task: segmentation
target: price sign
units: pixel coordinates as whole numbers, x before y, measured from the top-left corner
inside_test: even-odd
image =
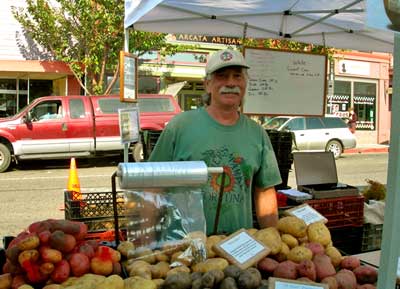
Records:
[[[295,216],[301,219],[308,225],[312,223],[322,221],[327,224],[327,218],[326,218],[313,208],[307,204],[303,204],[287,210],[286,209],[286,214],[290,215]]]
[[[215,245],[215,250],[221,255],[227,259],[232,263],[243,269],[245,269],[255,264],[270,253],[270,249],[260,242],[254,238],[245,230],[241,229],[223,240]]]
[[[304,282],[293,280],[278,278],[271,277],[267,280],[269,280],[268,288],[273,289],[329,289],[329,286],[326,284],[318,283],[314,283]]]
[[[120,53],[120,98],[121,102],[136,102],[137,98],[137,87],[138,89],[137,80],[137,58],[132,54],[122,51]]]

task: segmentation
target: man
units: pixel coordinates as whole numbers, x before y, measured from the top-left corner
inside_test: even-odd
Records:
[[[223,50],[215,53],[211,56],[206,66],[205,89],[207,93],[205,98],[206,106],[192,111],[188,111],[180,114],[170,121],[160,137],[148,161],[186,161],[203,160],[210,167],[223,167],[226,174],[224,185],[224,192],[218,227],[218,233],[231,233],[239,229],[253,227],[252,201],[253,201],[259,226],[262,228],[276,225],[278,219],[276,193],[274,186],[281,183],[281,178],[272,146],[265,130],[255,122],[239,112],[246,91],[248,66],[240,53],[232,50]],[[207,224],[207,234],[213,233],[216,210],[221,183],[221,175],[213,175],[208,178],[208,185],[202,188],[204,192],[203,203]]]

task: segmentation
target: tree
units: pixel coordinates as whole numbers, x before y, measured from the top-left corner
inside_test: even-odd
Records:
[[[30,37],[41,46],[52,54],[54,60],[63,61],[68,65],[81,86],[87,94],[108,94],[117,78],[119,69],[119,51],[123,50],[124,38],[124,29],[123,25],[124,15],[124,0],[26,0],[26,7],[12,7],[12,13]],[[189,47],[177,46],[166,42],[165,34],[136,31],[132,31],[129,36],[130,42],[130,50],[139,56],[150,50],[160,50],[167,54],[171,54]],[[109,86],[105,87],[106,75],[111,72],[115,75]],[[81,80],[86,76],[86,81]]]

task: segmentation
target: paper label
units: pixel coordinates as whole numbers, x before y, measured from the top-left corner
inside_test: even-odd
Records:
[[[325,288],[323,286],[303,284],[287,283],[279,281],[276,281],[275,284],[275,289],[321,289]]]
[[[240,263],[243,264],[261,252],[265,249],[262,245],[246,233],[246,232],[242,232],[232,238],[221,245],[220,247],[224,250],[234,258]]]
[[[307,206],[302,206],[298,208],[291,211],[291,214],[301,219],[308,225],[315,222],[322,221],[326,220],[326,218],[310,206],[306,205]]]

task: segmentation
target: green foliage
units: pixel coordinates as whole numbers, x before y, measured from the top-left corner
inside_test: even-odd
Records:
[[[366,181],[369,185],[362,191],[362,193],[365,199],[365,201],[374,200],[384,200],[386,196],[386,186],[376,181],[370,179],[366,179]]]
[[[113,73],[114,79],[118,76],[119,58],[119,53],[124,47],[124,29],[123,25],[124,11],[124,0],[118,0],[34,0],[26,0],[26,7],[12,7],[12,13],[31,38],[53,55],[54,59],[67,63],[78,81],[87,94],[104,94],[110,91],[111,87],[105,88],[106,74]],[[172,54],[185,48],[165,43],[165,34],[131,31],[129,50],[140,55],[150,50],[161,50],[166,54]],[[87,80],[85,85],[83,78],[85,74]]]

